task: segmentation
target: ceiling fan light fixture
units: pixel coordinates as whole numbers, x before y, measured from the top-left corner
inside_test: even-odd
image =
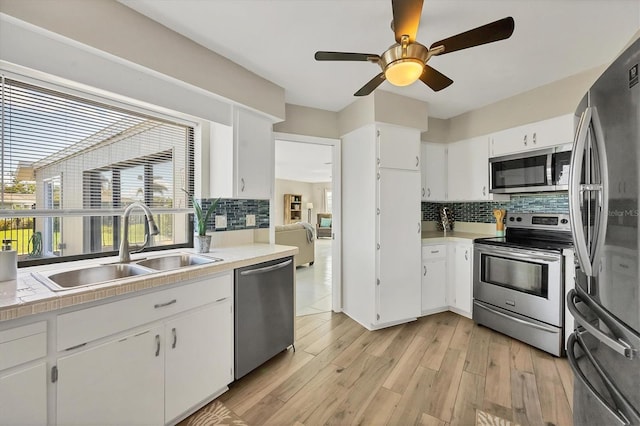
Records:
[[[411,84],[418,80],[424,69],[424,62],[416,58],[406,58],[404,59],[400,59],[390,63],[384,69],[385,78],[392,84],[396,86],[406,86]]]

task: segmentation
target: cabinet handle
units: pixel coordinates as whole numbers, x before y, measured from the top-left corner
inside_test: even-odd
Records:
[[[417,231],[419,235],[421,232],[421,225],[419,222],[417,225]]]
[[[176,303],[177,301],[177,299],[174,299],[168,302],[156,304],[154,306],[155,309],[165,307]]]
[[[155,337],[156,345],[156,349],[155,356],[158,357],[160,353],[160,336],[158,333]]]
[[[527,135],[524,135],[523,142],[526,147],[527,145]]]
[[[425,194],[425,189],[423,186],[422,191],[422,195],[424,198]]]
[[[423,266],[423,271],[424,269],[423,274],[423,276],[426,276],[427,272],[427,270],[426,266]]]
[[[435,254],[439,253],[439,250],[431,250],[430,252],[431,254]]]
[[[419,156],[416,156],[416,167],[420,166],[419,165]]]
[[[535,131],[533,134],[532,141],[534,145],[537,143],[536,139],[537,139]]]
[[[245,188],[245,182],[244,178],[241,178],[241,192],[244,192]]]
[[[427,197],[430,198],[430,188],[427,188]]]
[[[172,349],[175,349],[176,347],[177,341],[177,337],[176,328],[172,328],[173,341],[172,345]]]
[[[486,196],[486,186],[483,186],[482,192],[483,196]]]
[[[465,260],[468,260],[468,250],[465,250]]]

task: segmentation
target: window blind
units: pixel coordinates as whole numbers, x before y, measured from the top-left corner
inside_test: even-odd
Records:
[[[126,206],[137,201],[147,204],[157,217],[161,233],[154,241],[155,245],[183,244],[191,240],[188,231],[188,198],[182,189],[193,192],[193,128],[176,122],[105,103],[2,76],[0,90],[1,113],[0,121],[0,238],[14,240],[20,255],[28,257],[65,256],[116,250],[120,239],[119,218]],[[142,214],[135,214],[131,219],[130,236],[134,243],[144,239],[145,223]]]

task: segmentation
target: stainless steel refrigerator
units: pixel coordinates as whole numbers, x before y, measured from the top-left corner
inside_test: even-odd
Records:
[[[571,163],[569,195],[571,222],[575,249],[579,267],[576,271],[576,287],[568,293],[567,302],[575,321],[575,329],[568,342],[567,356],[574,373],[574,398],[573,413],[575,425],[640,425],[640,261],[639,256],[640,226],[640,85],[639,79],[640,40],[637,40],[609,66],[587,93],[576,113],[580,117]]]

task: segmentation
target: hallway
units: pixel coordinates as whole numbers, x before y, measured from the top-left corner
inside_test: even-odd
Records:
[[[332,295],[332,239],[315,239],[315,263],[311,266],[301,266],[296,269],[296,316],[300,316],[331,311]]]

